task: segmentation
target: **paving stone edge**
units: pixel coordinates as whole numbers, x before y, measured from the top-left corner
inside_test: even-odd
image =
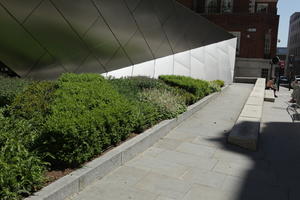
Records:
[[[176,118],[163,121],[158,124],[135,137],[127,141],[101,156],[88,163],[81,168],[61,178],[32,195],[24,200],[63,200],[83,190],[87,186],[97,180],[102,178],[112,171],[130,160],[150,147],[176,127],[182,122],[189,118],[196,112],[213,100],[228,88],[229,86],[227,85],[222,88],[221,92],[214,93],[205,97],[196,103],[188,107],[187,111],[183,113]]]

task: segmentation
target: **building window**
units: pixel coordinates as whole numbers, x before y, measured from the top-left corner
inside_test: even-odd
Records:
[[[270,58],[271,46],[271,30],[268,30],[270,31],[266,34],[265,35],[265,41],[264,50],[265,58]]]
[[[256,10],[257,13],[267,13],[268,11],[268,4],[266,3],[257,3]]]
[[[217,13],[218,11],[218,0],[207,0],[206,3],[206,13]]]
[[[222,9],[222,13],[232,13],[233,4],[232,1],[234,0],[222,0],[221,9]]]
[[[261,78],[268,78],[269,70],[270,69],[264,68],[262,69],[261,70]]]
[[[236,55],[237,54],[238,56],[240,53],[240,44],[241,32],[229,32],[237,38]]]

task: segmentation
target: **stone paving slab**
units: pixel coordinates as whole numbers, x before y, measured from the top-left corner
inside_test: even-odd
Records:
[[[191,189],[185,196],[183,199],[184,200],[233,200],[235,195],[231,193],[222,191],[223,190],[216,190],[210,187],[208,187],[200,185],[194,185]]]
[[[190,184],[178,179],[169,177],[169,176],[160,175],[155,173],[150,173],[145,177],[140,181],[140,182],[136,184],[136,188],[138,188],[142,190],[152,192],[152,193],[162,195],[170,198],[177,199],[181,199],[184,195],[186,193],[190,190],[191,185]]]
[[[167,150],[158,155],[157,158],[158,159],[173,163],[179,164],[188,168],[195,168],[199,169],[210,170],[216,165],[217,161],[216,159],[200,157],[196,155],[192,154],[189,154],[175,151],[171,151]]]

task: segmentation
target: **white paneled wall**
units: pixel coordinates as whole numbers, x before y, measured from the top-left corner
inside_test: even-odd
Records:
[[[217,43],[194,49],[169,56],[150,61],[127,67],[117,70],[113,71],[103,74],[105,76],[112,76],[117,78],[129,76],[143,76],[154,77],[156,78],[160,75],[179,75],[190,76],[194,78],[202,79],[207,80],[214,80],[218,79],[223,80],[227,83],[232,83],[233,79],[235,62],[236,50],[236,38],[231,39]]]

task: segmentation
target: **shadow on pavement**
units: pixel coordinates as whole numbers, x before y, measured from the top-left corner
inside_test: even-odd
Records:
[[[235,200],[300,200],[300,123],[275,122],[261,124],[261,130],[258,151],[252,152],[224,142],[226,140],[228,133],[226,133],[221,137],[209,140],[220,144],[224,150],[235,155],[243,155],[240,157],[251,162],[248,164],[248,168],[244,165],[240,167],[236,167],[242,162],[237,156],[237,160],[232,159],[228,160],[229,164],[229,167],[232,166],[233,174],[230,174],[234,177],[237,176],[240,180],[239,189],[236,191]],[[236,174],[235,173],[234,169],[237,169]]]

